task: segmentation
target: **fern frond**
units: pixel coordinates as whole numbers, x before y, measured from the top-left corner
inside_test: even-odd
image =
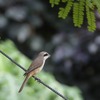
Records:
[[[73,4],[73,0],[68,0],[67,4],[65,8],[59,8],[58,17],[61,18],[65,19],[68,15],[68,14],[70,11]]]
[[[59,5],[60,0],[50,0],[49,2],[51,3],[51,7],[54,7],[54,5]]]
[[[95,16],[94,9],[96,8],[100,14],[100,0],[50,0],[51,6],[54,7],[54,5],[57,5],[61,2],[67,5],[65,7],[61,7],[59,8],[58,17],[65,19],[68,15],[72,7],[73,7],[73,20],[74,26],[79,27],[81,27],[82,23],[83,25],[84,15],[85,11],[84,11],[86,7],[86,11],[88,26],[88,30],[90,31],[94,31],[96,29],[96,25]]]
[[[92,1],[93,0],[89,0],[87,1],[86,1],[90,9],[94,10],[94,5]]]
[[[62,0],[62,2],[67,2],[69,0]]]
[[[73,21],[75,26],[79,26],[78,23],[78,19],[79,17],[78,16],[79,12],[78,14],[79,8],[79,4],[78,3],[74,3],[73,8]]]
[[[84,6],[85,4],[84,0],[80,0],[79,2],[75,3],[74,2],[73,9],[73,21],[75,26],[80,27],[81,27],[82,23],[83,24],[84,10]]]
[[[100,0],[92,0],[94,4],[97,8],[97,9],[100,14]]]
[[[88,30],[92,32],[93,32],[96,28],[95,15],[93,11],[89,8],[88,3],[87,1],[89,0],[86,0],[86,12],[88,24]]]

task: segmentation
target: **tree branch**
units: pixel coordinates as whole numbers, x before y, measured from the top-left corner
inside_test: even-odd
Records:
[[[33,78],[46,87],[55,93],[59,96],[63,98],[65,100],[69,100],[67,99],[61,94],[46,84],[38,78],[35,76],[33,76]],[[12,62],[20,68],[25,71],[27,70],[13,60],[6,54],[2,51],[0,50],[1,55],[2,54]]]

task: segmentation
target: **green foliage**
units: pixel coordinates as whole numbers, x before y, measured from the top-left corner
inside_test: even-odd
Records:
[[[73,8],[73,21],[75,26],[80,27],[81,27],[81,26],[83,23],[84,10],[84,6],[85,2],[82,0],[80,0],[79,3],[74,3]]]
[[[67,2],[69,0],[62,0],[62,2]]]
[[[84,15],[85,11],[86,12],[88,27],[87,25],[88,30],[92,32],[96,30],[96,25],[95,16],[94,9],[97,9],[100,14],[100,0],[60,0],[62,1],[58,0],[49,0],[52,1],[56,1],[56,3],[54,2],[50,2],[52,6],[53,5],[52,7],[54,7],[54,5],[59,5],[60,3],[61,2],[66,4],[66,6],[64,7],[59,7],[58,17],[65,19],[68,15],[70,11],[72,11],[71,9],[73,8],[73,20],[74,26],[79,27],[81,27],[83,23],[85,13]]]
[[[54,7],[54,5],[58,5],[60,1],[61,0],[50,0],[51,6]]]
[[[95,15],[91,10],[88,5],[89,5],[89,1],[87,0],[86,1],[86,12],[88,24],[88,30],[90,31],[94,31],[96,28],[95,19]]]
[[[68,0],[68,2],[65,8],[59,8],[59,10],[58,17],[65,19],[70,11],[73,3],[72,0]]]
[[[99,13],[100,13],[100,0],[92,0],[94,4],[97,8]]]
[[[41,84],[32,79],[30,79],[26,86],[24,88],[22,92],[20,93],[18,93],[18,91],[24,79],[24,75],[23,77],[24,72],[10,61],[5,57],[1,54],[0,55],[0,100],[60,100],[62,99],[51,91],[49,90]],[[52,74],[41,71],[37,76],[38,77],[42,80],[47,84],[64,95],[70,99],[68,100],[83,100],[81,94],[80,90],[76,87],[71,87],[63,85],[62,85],[56,81]],[[0,46],[0,50],[4,51],[6,54],[10,56],[10,57],[21,65],[25,67],[26,66],[28,67],[30,64],[32,62],[18,51],[13,43],[9,40],[6,41],[1,43]]]

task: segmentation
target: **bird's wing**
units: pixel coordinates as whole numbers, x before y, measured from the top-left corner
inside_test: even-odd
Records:
[[[36,58],[31,64],[29,68],[25,73],[26,74],[27,74],[36,69],[42,66],[43,62],[43,59],[39,58]]]

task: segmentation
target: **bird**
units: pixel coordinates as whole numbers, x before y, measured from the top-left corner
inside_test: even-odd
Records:
[[[50,57],[50,54],[45,51],[41,51],[43,52],[40,52],[37,56],[32,62],[28,69],[26,70],[24,75],[26,76],[18,92],[20,93],[23,89],[23,88],[29,79],[30,77],[34,76],[39,72],[41,71],[44,66],[46,59]]]

